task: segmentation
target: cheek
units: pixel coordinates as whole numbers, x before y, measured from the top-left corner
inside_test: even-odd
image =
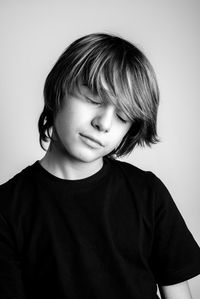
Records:
[[[122,140],[126,134],[127,134],[130,129],[131,125],[129,124],[125,125],[121,127],[121,125],[117,130],[117,135],[120,140]]]
[[[126,128],[122,129],[122,127],[120,131],[120,129],[115,130],[115,133],[114,131],[112,137],[110,137],[111,146],[114,148],[118,147],[124,137],[127,133],[129,129]]]
[[[67,119],[62,117],[62,115],[58,115],[56,119],[55,120],[54,125],[57,133],[60,139],[63,143],[66,143],[66,141],[70,136],[70,122],[67,121]]]

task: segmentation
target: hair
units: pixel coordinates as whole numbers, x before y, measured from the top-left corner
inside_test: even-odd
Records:
[[[101,33],[94,33],[80,38],[73,42],[63,53],[59,58],[48,75],[45,82],[44,89],[44,108],[40,116],[38,124],[40,139],[40,145],[45,150],[43,143],[52,140],[51,134],[55,117],[62,105],[63,100],[65,93],[72,94],[79,90],[81,81],[94,93],[98,95],[103,102],[110,102],[125,113],[132,122],[132,126],[124,137],[120,144],[109,156],[114,157],[124,156],[130,153],[136,145],[144,146],[145,145],[150,146],[158,141],[157,130],[157,113],[159,102],[159,91],[155,73],[151,64],[144,54],[134,45],[118,36]]]

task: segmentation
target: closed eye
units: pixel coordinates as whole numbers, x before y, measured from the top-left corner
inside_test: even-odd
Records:
[[[96,105],[100,105],[101,103],[102,102],[96,101],[93,99],[87,96],[85,96],[85,98],[88,102]]]
[[[127,115],[122,112],[118,111],[116,114],[118,118],[121,122],[126,123],[131,122],[131,121],[128,117]]]
[[[120,120],[121,121],[124,123],[127,123],[129,121],[125,119],[121,116],[117,114],[117,116]]]
[[[84,97],[86,100],[88,102],[94,105],[98,105],[99,106],[103,104],[100,100],[96,99],[94,101],[94,98],[89,96],[84,95]],[[120,121],[126,124],[126,123],[130,122],[129,121],[126,116],[122,116],[121,114],[116,113],[117,116]]]

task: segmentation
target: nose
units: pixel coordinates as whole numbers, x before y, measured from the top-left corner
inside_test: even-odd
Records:
[[[111,105],[107,105],[100,108],[100,109],[95,116],[92,121],[92,126],[98,130],[99,131],[105,132],[109,132],[112,125],[113,118],[115,111],[115,107],[114,107]]]

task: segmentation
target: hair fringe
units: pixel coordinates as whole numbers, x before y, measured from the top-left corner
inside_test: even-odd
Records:
[[[81,83],[86,84],[91,90],[91,91],[99,96],[103,102],[110,102],[125,113],[130,120],[133,121],[133,125],[122,141],[118,148],[110,155],[124,156],[131,152],[135,146],[150,146],[160,141],[157,135],[157,113],[159,102],[159,91],[154,70],[147,58],[136,46],[125,40],[117,36],[100,33],[85,36],[73,42],[62,54],[50,72],[45,82],[44,93],[45,105],[39,119],[38,126],[40,137],[40,145],[45,150],[43,143],[48,142],[51,138],[51,129],[53,125],[54,118],[61,107],[63,98],[66,91],[70,94],[73,94],[75,90],[78,91]]]

